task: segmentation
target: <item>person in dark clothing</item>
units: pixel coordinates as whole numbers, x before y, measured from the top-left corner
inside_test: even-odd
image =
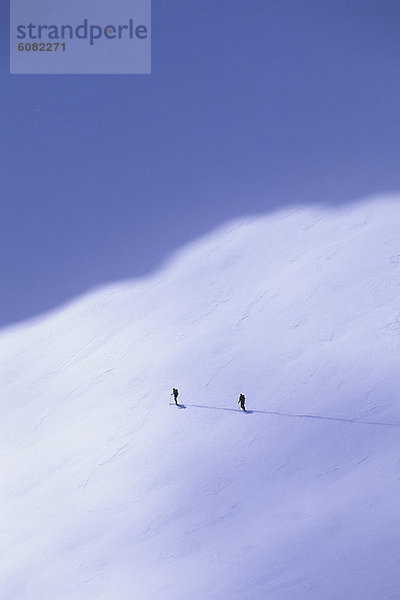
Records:
[[[179,392],[177,388],[173,388],[172,395],[174,396],[175,404],[178,404],[177,399],[178,401],[178,398]]]
[[[245,411],[246,411],[245,404],[245,395],[241,393],[239,397],[238,404],[240,404],[242,410]]]

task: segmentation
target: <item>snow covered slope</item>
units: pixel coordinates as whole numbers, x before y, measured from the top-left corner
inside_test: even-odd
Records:
[[[399,404],[400,308],[400,198],[377,198],[338,210],[301,208],[234,223],[181,250],[162,270],[145,280],[120,284],[99,290],[47,316],[3,332],[0,337],[1,389],[0,452],[0,587],[2,600],[387,600],[400,598],[400,408]],[[179,387],[185,410],[169,405],[171,386]],[[238,393],[246,393],[249,414],[237,410]]]

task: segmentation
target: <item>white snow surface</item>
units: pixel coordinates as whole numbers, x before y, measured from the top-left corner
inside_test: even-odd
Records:
[[[146,279],[112,285],[89,294],[45,316],[2,331],[0,336],[1,390],[0,448],[0,596],[2,600],[396,600],[400,597],[400,366],[400,197],[378,197],[338,209],[304,207],[236,221],[178,251],[162,269]],[[170,404],[172,386],[178,386],[183,409]],[[248,414],[237,409],[238,393],[246,394]]]

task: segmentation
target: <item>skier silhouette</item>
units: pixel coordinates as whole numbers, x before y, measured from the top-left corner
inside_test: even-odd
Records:
[[[245,396],[242,392],[239,397],[238,404],[240,404],[242,410],[245,411],[246,411],[245,404]]]
[[[179,392],[177,388],[173,388],[172,394],[170,394],[174,396],[175,404],[178,405],[177,399],[178,399]]]

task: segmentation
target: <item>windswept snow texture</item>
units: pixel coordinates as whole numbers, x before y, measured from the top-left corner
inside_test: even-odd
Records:
[[[159,272],[148,279],[101,289],[46,317],[4,332],[1,336],[1,477],[0,504],[1,600],[266,600],[397,600],[400,596],[400,373],[400,198],[377,198],[341,210],[299,209],[233,223],[182,250]],[[172,387],[177,386],[186,411],[169,404]],[[249,414],[239,411],[238,393],[245,392]]]

